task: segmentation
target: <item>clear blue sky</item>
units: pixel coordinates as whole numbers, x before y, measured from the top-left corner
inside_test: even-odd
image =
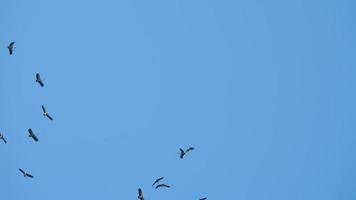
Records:
[[[74,0],[51,1],[45,0],[0,0],[0,130],[7,138],[9,144],[0,143],[0,184],[1,200],[52,200],[75,199],[98,200],[136,199],[139,186],[143,189],[147,200],[196,200],[200,197],[219,200],[356,200],[356,97],[355,93],[356,79],[356,3],[352,0],[303,0],[297,1],[221,0],[104,0],[100,1]],[[168,190],[157,191],[151,187],[153,179],[165,175],[165,182],[173,187]],[[197,147],[184,161],[178,158],[178,148]],[[41,104],[46,106],[55,119],[52,123],[41,115]],[[41,89],[34,81],[36,71],[42,74],[46,85]],[[38,134],[39,142],[35,143],[27,137],[27,128],[31,128]],[[29,171],[36,177],[32,180],[20,176],[19,167]],[[8,55],[6,47],[13,40],[17,46],[13,56]]]

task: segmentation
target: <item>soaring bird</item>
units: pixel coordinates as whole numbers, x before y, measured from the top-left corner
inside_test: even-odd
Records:
[[[164,177],[159,177],[161,178],[156,179],[152,185],[153,186],[158,183],[159,183],[159,180],[160,182],[163,178],[164,180]]]
[[[31,128],[28,129],[29,134],[29,138],[30,137],[36,141],[37,143],[38,141],[38,139],[34,132],[33,132]]]
[[[182,148],[178,149],[180,150],[179,155],[180,153],[180,158],[183,159],[186,154],[190,151],[194,150],[194,147],[190,147],[184,151]]]
[[[19,167],[19,171],[23,174],[24,177],[34,178],[32,175],[26,172],[20,168]]]
[[[142,192],[141,188],[139,188],[138,191],[138,199],[143,200],[144,200],[143,190]]]
[[[205,196],[204,198],[200,198],[199,200],[206,200],[207,198]]]
[[[7,48],[8,48],[10,56],[11,55],[13,54],[13,50],[17,47],[14,46],[15,42],[11,42]]]
[[[52,120],[54,119],[49,115],[49,112],[47,112],[45,107],[42,105],[43,115],[49,119]]]
[[[161,187],[171,188],[169,187],[171,186],[164,184],[160,184],[156,186],[156,190],[157,189]]]
[[[42,79],[41,78],[39,73],[36,73],[36,82],[38,82],[42,88],[43,86],[44,88],[44,83]]]
[[[3,134],[0,132],[0,139],[4,141],[5,145],[7,142]]]

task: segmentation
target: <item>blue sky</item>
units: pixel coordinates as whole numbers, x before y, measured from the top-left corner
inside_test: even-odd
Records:
[[[137,188],[142,188],[147,200],[180,199],[196,199],[205,196],[209,199],[274,200],[351,200],[356,199],[356,133],[355,58],[356,43],[355,0],[306,0],[294,1],[272,0],[268,1],[248,0],[223,1],[199,0],[153,0],[149,1],[131,0],[74,1],[16,0],[9,1],[1,0],[0,5],[0,87],[0,131],[5,134],[9,144],[1,144],[0,183],[1,199],[13,200],[112,199],[137,199]],[[172,185],[171,189],[158,191],[150,186],[156,177],[165,176],[165,183]],[[194,151],[183,160],[178,159],[178,148],[197,147]],[[41,115],[41,105],[45,105],[54,118],[52,123]],[[41,89],[34,81],[36,71],[42,74],[46,85]],[[39,142],[35,143],[27,137],[27,128],[31,128],[38,134]],[[33,180],[23,178],[17,170],[21,167],[36,176]],[[13,40],[17,47],[12,57],[8,55],[6,47]]]

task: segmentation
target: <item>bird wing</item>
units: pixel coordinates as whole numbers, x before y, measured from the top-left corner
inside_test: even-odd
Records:
[[[11,42],[9,46],[12,47],[14,46],[15,42]]]
[[[7,141],[6,140],[3,136],[2,139],[6,145]]]
[[[13,49],[10,47],[8,47],[9,53],[11,56],[13,52]]]
[[[171,186],[164,184],[160,184],[156,186],[156,189],[160,187],[164,187],[169,188]]]
[[[26,176],[31,178],[35,178],[30,174],[26,173]]]
[[[53,120],[53,118],[48,114],[46,114],[47,118],[50,118],[48,119]]]
[[[161,178],[156,179],[152,185],[153,186],[157,183],[163,179],[165,178],[163,177],[159,177]]]
[[[155,180],[152,185],[153,187],[157,182],[158,184],[158,180]]]
[[[190,147],[185,151],[188,152],[195,149],[194,148],[194,147]]]
[[[45,114],[46,112],[46,110],[44,106],[42,104],[42,109]]]
[[[140,195],[141,197],[143,193],[140,187],[138,190],[139,197]]]
[[[41,87],[44,87],[44,84],[42,80],[40,80],[42,79],[38,80],[38,84],[39,83]]]
[[[199,200],[206,200],[207,198],[205,196],[204,198],[200,198]]]
[[[40,80],[41,78],[39,73],[36,73],[36,80]]]
[[[20,168],[19,167],[19,171],[25,175],[26,174],[25,171]]]
[[[30,135],[30,136],[34,135],[34,134],[31,128],[29,128],[28,131]]]
[[[33,133],[31,137],[37,142],[38,142],[38,139],[36,135],[34,134]]]

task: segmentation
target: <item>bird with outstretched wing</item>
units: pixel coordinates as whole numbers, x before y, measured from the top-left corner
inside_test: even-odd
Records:
[[[36,73],[36,82],[38,82],[41,87],[44,87],[44,83],[42,79],[41,78],[40,74],[38,73]]]
[[[143,200],[144,200],[143,192],[140,187],[138,190],[138,199]]]
[[[23,174],[24,177],[34,178],[32,175],[26,172],[20,168],[19,167],[19,171]]]
[[[38,142],[38,138],[37,137],[31,128],[28,129],[29,134],[29,138],[30,136],[34,141]]]
[[[13,53],[14,48],[17,48],[14,46],[15,42],[11,42],[7,48],[8,48],[9,52],[10,55],[14,54]]]
[[[43,115],[52,121],[54,119],[49,115],[49,111],[48,113],[46,109],[42,104]]]

